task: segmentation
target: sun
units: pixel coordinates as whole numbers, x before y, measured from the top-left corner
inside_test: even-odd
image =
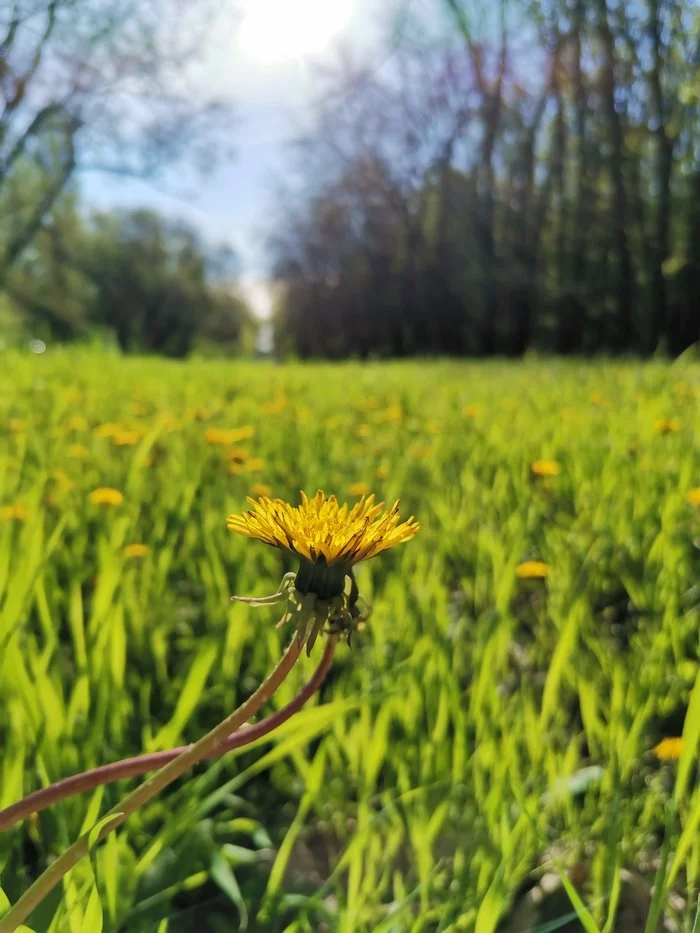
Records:
[[[320,54],[332,44],[350,20],[354,0],[246,0],[243,4],[243,17],[239,34],[240,47],[244,54],[262,65],[278,65],[288,61],[298,60]]]

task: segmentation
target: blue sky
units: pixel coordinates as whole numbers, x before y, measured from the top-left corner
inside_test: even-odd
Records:
[[[81,177],[82,192],[89,204],[104,208],[115,206],[150,206],[169,216],[182,217],[200,229],[207,239],[232,245],[241,260],[242,284],[258,313],[265,314],[268,303],[263,236],[266,216],[273,194],[273,178],[284,172],[286,145],[304,123],[305,109],[313,92],[315,65],[332,60],[340,43],[369,62],[377,55],[387,14],[395,6],[391,0],[224,0],[222,17],[213,33],[198,80],[213,94],[232,100],[238,116],[232,130],[235,160],[203,175],[170,173],[156,183],[92,173]]]

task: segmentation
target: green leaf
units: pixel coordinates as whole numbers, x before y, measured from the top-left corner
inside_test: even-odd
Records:
[[[559,866],[555,864],[555,868],[559,876],[579,920],[587,933],[600,933],[596,923],[592,915],[584,904],[575,888],[566,874]]]

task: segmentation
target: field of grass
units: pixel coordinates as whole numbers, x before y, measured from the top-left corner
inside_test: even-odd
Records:
[[[0,808],[47,783],[99,764],[197,739],[251,692],[279,657],[291,634],[275,628],[277,610],[230,603],[230,594],[271,594],[291,565],[279,551],[227,532],[226,515],[244,509],[246,495],[271,494],[293,503],[321,488],[351,502],[367,488],[422,522],[417,538],[357,568],[358,582],[374,613],[350,649],[342,645],[319,697],[271,737],[203,766],[139,813],[77,868],[29,922],[35,933],[97,933],[96,876],[105,930],[134,933],[232,930],[361,933],[421,933],[663,929],[694,930],[700,877],[700,792],[694,755],[700,729],[700,690],[693,691],[700,663],[700,405],[700,367],[694,364],[432,363],[305,365],[137,360],[77,351],[0,356]],[[68,800],[0,835],[0,913],[56,855],[122,796],[133,780]],[[272,708],[288,702],[319,660],[320,644],[276,694]],[[663,738],[681,736],[685,727],[682,759],[661,762],[651,751]],[[556,908],[532,892],[542,875],[565,879]],[[119,490],[109,504],[90,501],[98,488]],[[520,564],[545,563],[524,578]]]

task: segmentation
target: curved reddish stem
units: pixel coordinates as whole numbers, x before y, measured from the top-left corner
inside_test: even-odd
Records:
[[[159,769],[170,762],[192,746],[190,745],[121,760],[64,779],[30,794],[21,800],[0,811],[0,831],[6,830],[23,819],[71,796],[123,779],[144,774]],[[318,666],[310,679],[296,696],[284,707],[253,725],[239,729],[218,745],[213,752],[206,757],[213,758],[250,743],[274,730],[302,708],[308,700],[320,687],[331,665],[335,646],[335,638],[329,638]]]

